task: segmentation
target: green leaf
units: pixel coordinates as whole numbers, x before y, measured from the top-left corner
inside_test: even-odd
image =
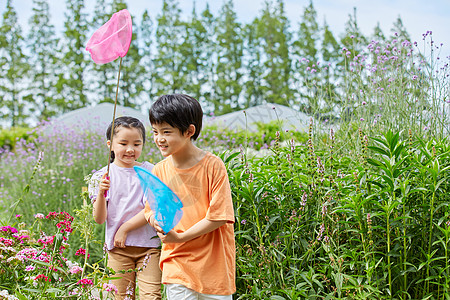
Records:
[[[269,299],[274,300],[285,300],[287,299],[281,296],[275,295],[272,296],[271,295]]]

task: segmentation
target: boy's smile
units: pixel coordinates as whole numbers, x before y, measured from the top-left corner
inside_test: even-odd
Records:
[[[156,145],[164,157],[176,154],[190,144],[190,136],[188,132],[185,132],[183,135],[178,128],[173,127],[167,123],[162,123],[160,124],[152,124],[153,134],[153,138]]]

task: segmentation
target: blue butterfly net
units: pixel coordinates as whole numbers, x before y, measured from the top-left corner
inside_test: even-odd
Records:
[[[181,201],[175,193],[158,178],[146,169],[138,166],[133,166],[136,172],[148,203],[154,214],[156,220],[165,233],[166,233],[173,229],[182,217],[183,213],[182,209],[183,205]]]

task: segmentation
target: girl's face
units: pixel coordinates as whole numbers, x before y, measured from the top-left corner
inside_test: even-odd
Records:
[[[135,162],[140,156],[142,152],[143,146],[143,138],[139,129],[133,128],[118,127],[116,128],[111,149],[114,153],[115,157],[114,164],[120,167],[130,168],[135,166]],[[106,143],[110,146],[110,140]]]

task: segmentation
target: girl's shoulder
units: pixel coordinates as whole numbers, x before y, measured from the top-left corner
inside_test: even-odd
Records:
[[[107,166],[106,166],[102,167],[102,168],[98,170],[94,170],[93,169],[92,174],[91,178],[98,178],[102,177],[105,172],[106,174],[107,168]]]
[[[151,163],[146,161],[143,161],[140,166],[150,171],[152,171],[152,170],[154,166],[155,165]]]

